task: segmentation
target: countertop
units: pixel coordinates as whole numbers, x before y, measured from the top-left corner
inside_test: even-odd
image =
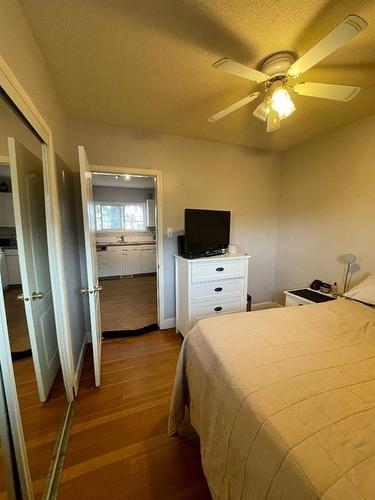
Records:
[[[133,246],[152,245],[156,245],[156,242],[154,241],[147,241],[143,242],[126,242],[124,243],[120,242],[116,242],[104,243],[106,242],[98,243],[97,241],[96,245],[97,249],[99,247],[118,246]]]

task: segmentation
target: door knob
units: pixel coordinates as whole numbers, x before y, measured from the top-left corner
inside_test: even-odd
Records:
[[[34,292],[31,294],[31,298],[33,301],[42,299],[44,297],[44,293],[38,292]]]
[[[98,285],[94,287],[94,291],[97,292],[103,291],[103,286]]]
[[[17,300],[22,301],[29,301],[29,298],[23,296],[25,295],[23,293],[19,295],[16,298]]]
[[[82,288],[81,288],[80,292],[83,294],[85,294],[89,292],[89,289],[86,287]]]

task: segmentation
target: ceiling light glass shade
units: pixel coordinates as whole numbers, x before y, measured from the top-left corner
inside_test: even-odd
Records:
[[[271,100],[271,104],[272,108],[276,111],[281,119],[286,117],[293,113],[296,109],[294,104],[287,89],[283,88],[278,88],[272,95]]]
[[[270,108],[271,103],[270,102],[270,98],[266,98],[264,101],[259,104],[255,110],[254,109],[253,115],[260,120],[266,122],[267,118]]]

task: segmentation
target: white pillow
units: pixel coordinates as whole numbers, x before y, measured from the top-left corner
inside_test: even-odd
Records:
[[[375,305],[375,275],[370,275],[357,285],[350,289],[348,292],[344,293],[344,296],[355,300],[363,302],[367,304]]]

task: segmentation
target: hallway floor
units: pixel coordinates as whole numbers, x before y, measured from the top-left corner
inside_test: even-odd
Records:
[[[93,373],[91,351],[87,351],[68,447],[60,489],[59,498],[65,500],[80,498],[121,500],[207,500],[211,498],[201,466],[199,444],[192,432],[183,439],[171,438],[167,435],[167,427],[170,399],[177,360],[181,344],[181,337],[172,330],[154,332],[142,336],[103,341],[102,374],[102,386],[99,390],[93,387]]]

